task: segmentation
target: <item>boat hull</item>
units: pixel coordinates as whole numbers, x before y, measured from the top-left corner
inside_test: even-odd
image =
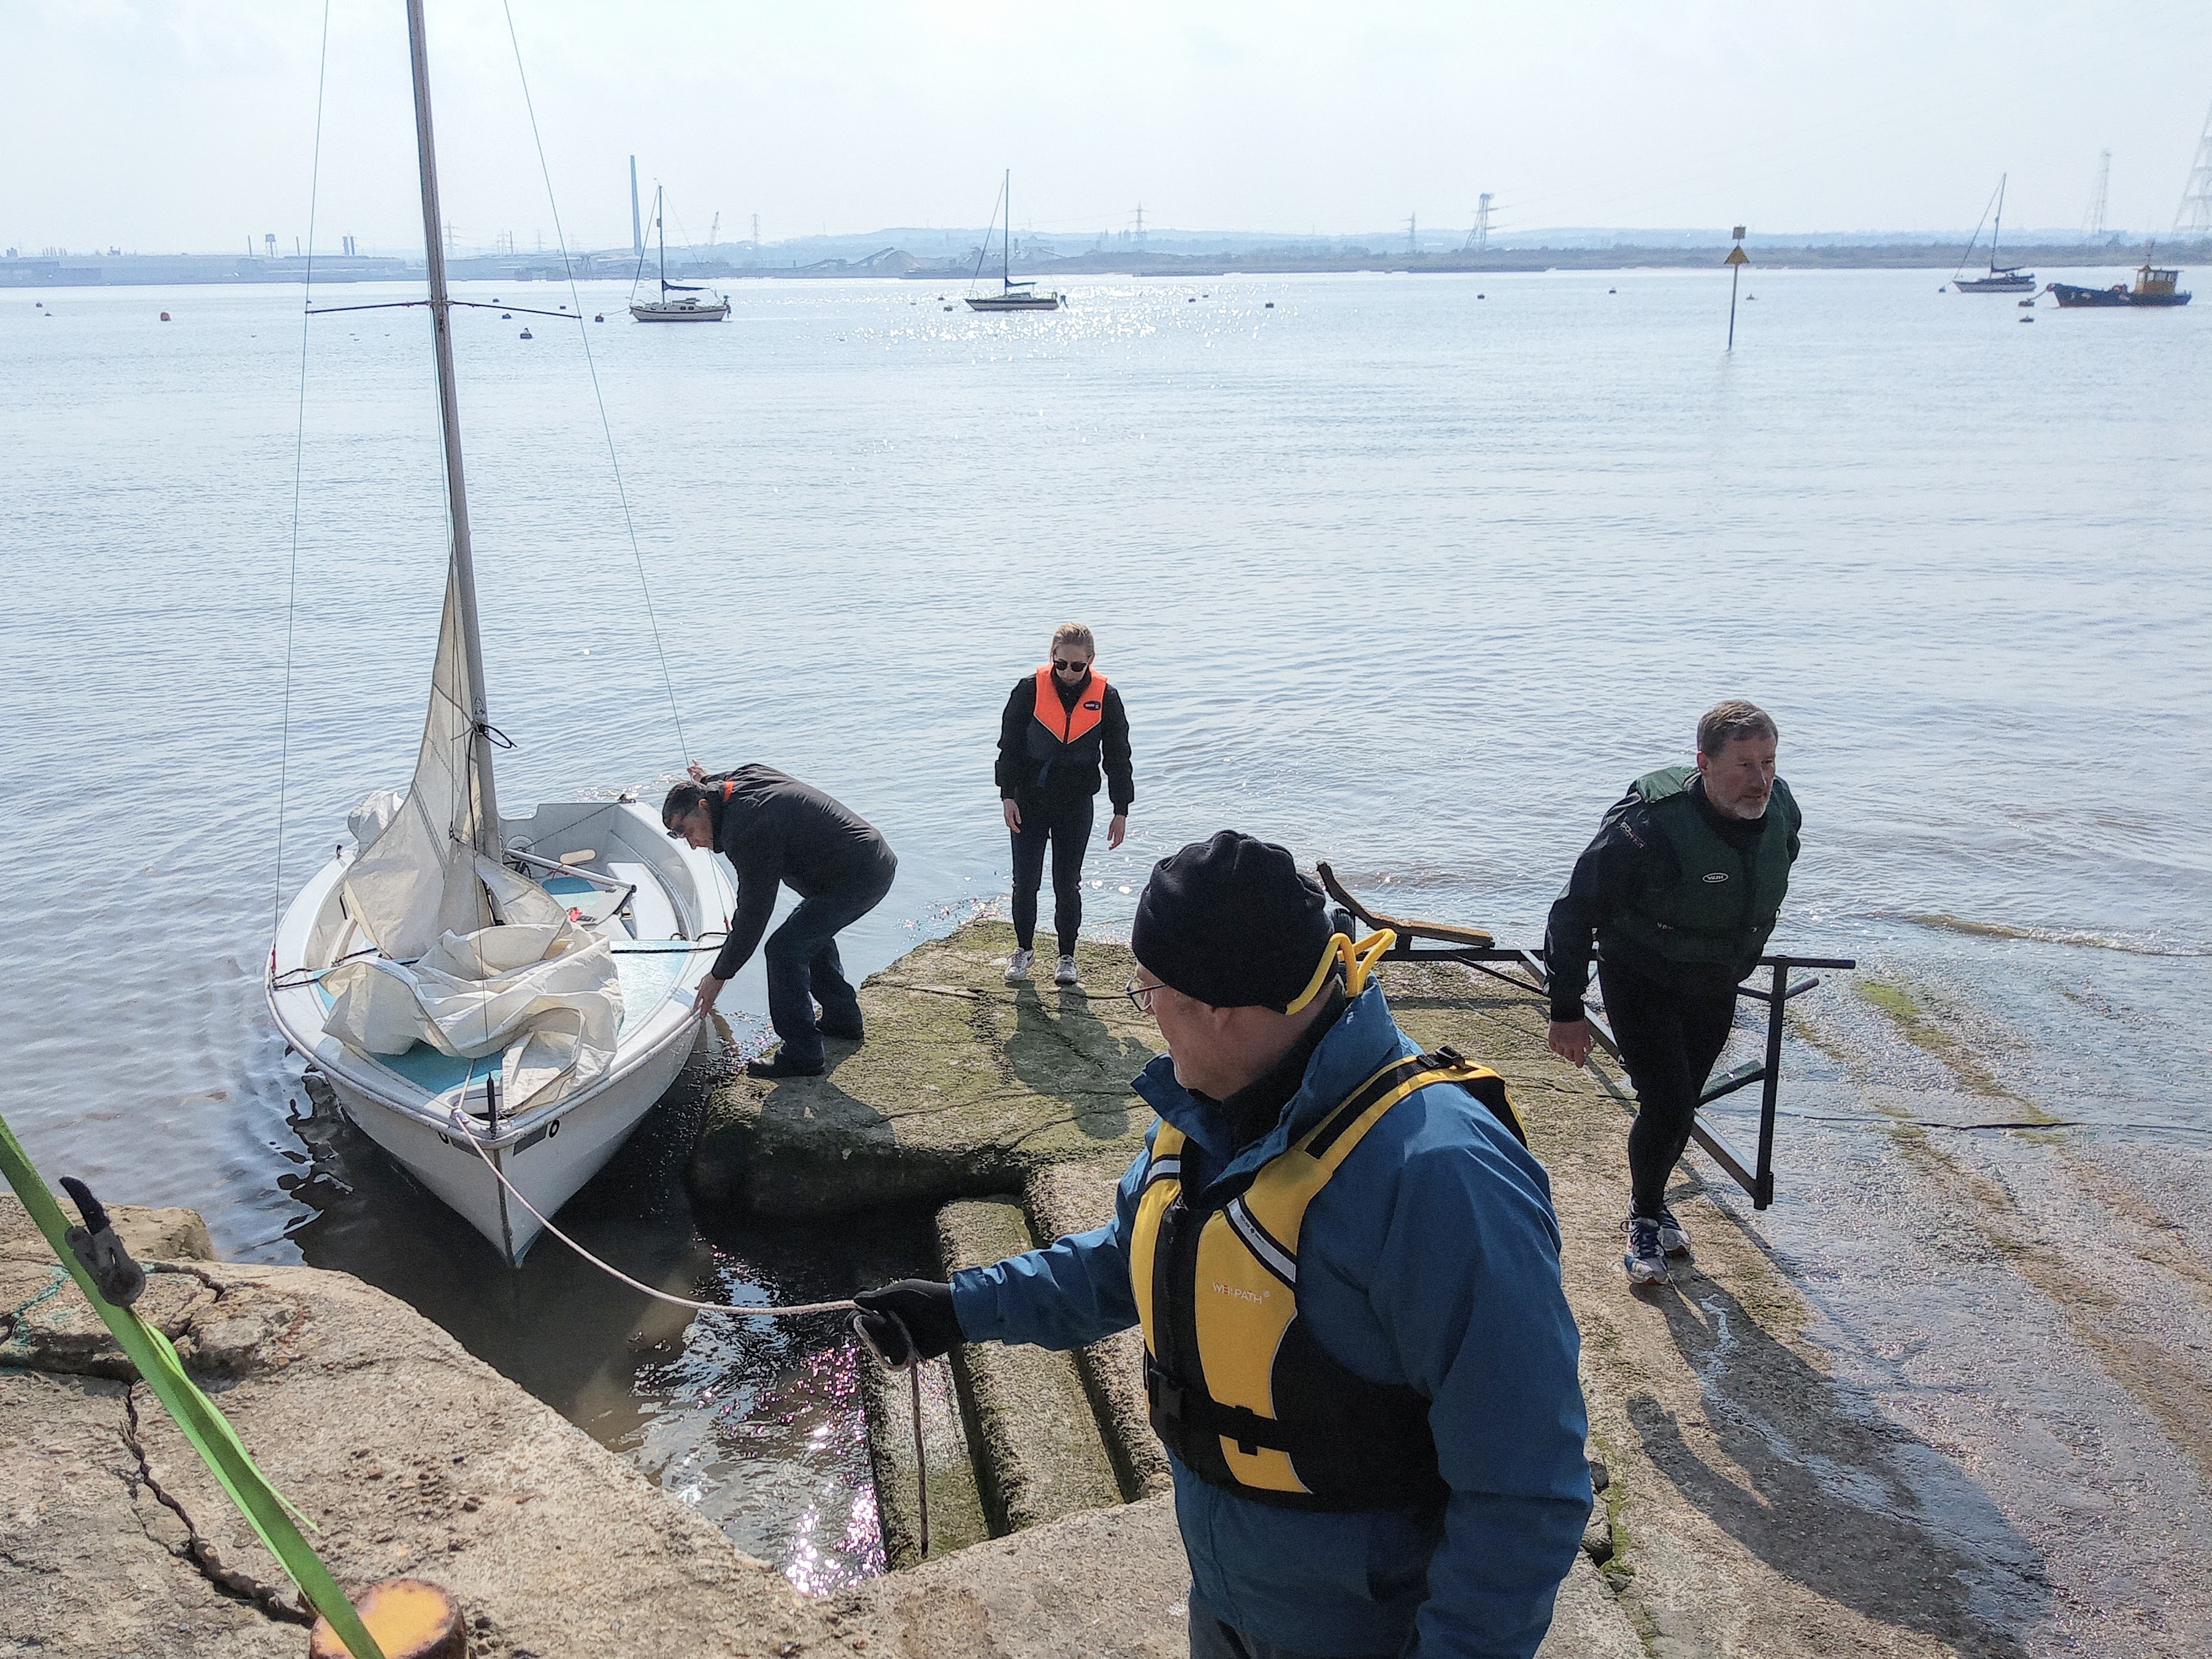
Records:
[[[1064,297],[1055,295],[1049,296],[988,296],[967,298],[966,303],[971,310],[981,312],[1054,311],[1065,307]]]
[[[2052,283],[2048,290],[2061,308],[2163,308],[2188,305],[2192,296],[2189,292],[2154,295],[2138,295],[2121,286],[2100,289],[2069,284]]]
[[[2035,278],[2031,274],[2017,276],[2004,276],[1974,279],[1954,279],[1952,285],[1955,291],[1963,294],[2033,294],[2036,290]]]
[[[467,1063],[422,1050],[391,1059],[351,1051],[324,1029],[331,1004],[313,975],[365,944],[344,911],[340,893],[349,856],[334,857],[309,879],[285,912],[272,954],[269,1004],[283,1036],[326,1078],[348,1117],[513,1262],[519,1264],[543,1228],[508,1193],[468,1140],[474,1140],[536,1208],[549,1218],[605,1164],[683,1071],[702,1033],[689,1007],[698,982],[711,969],[734,893],[714,855],[672,843],[653,813],[636,804],[599,801],[545,803],[531,817],[502,822],[507,846],[556,858],[588,846],[593,856],[580,866],[637,886],[624,921],[605,925],[623,978],[624,1012],[615,1054],[605,1076],[567,1098],[513,1115],[495,1112],[485,1073],[497,1073],[498,1057]]]
[[[726,319],[732,309],[726,302],[717,307],[663,307],[635,304],[629,308],[634,319],[640,322],[715,322]]]

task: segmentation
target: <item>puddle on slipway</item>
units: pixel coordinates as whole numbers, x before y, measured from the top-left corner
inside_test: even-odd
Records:
[[[754,1557],[775,1565],[803,1592],[823,1595],[884,1571],[884,1559],[858,1373],[866,1357],[842,1316],[742,1320],[661,1304],[608,1278],[548,1236],[516,1270],[328,1104],[301,1091],[293,1125],[307,1150],[289,1192],[317,1212],[290,1235],[308,1265],[346,1270],[408,1302],[478,1356],[629,1461]],[[860,1287],[934,1269],[929,1217],[843,1218],[830,1225],[747,1223],[701,1232],[682,1181],[708,1079],[696,1065],[602,1172],[561,1211],[560,1225],[587,1249],[646,1284],[701,1301],[783,1304],[842,1298]]]

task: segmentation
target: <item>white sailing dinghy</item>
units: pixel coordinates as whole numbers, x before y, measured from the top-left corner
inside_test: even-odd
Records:
[[[669,839],[654,812],[629,798],[545,802],[526,817],[502,818],[497,810],[460,442],[421,0],[408,1],[429,295],[451,522],[450,562],[423,737],[410,788],[374,793],[349,819],[356,849],[340,848],[295,897],[280,921],[270,963],[269,1005],[284,1037],[325,1075],[347,1116],[517,1264],[541,1229],[486,1165],[487,1158],[539,1212],[550,1217],[607,1161],[683,1069],[698,1031],[690,996],[711,965],[733,893],[714,858]]]

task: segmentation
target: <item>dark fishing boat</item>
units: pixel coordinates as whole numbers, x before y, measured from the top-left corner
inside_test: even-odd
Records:
[[[1961,294],[2036,293],[2034,273],[2014,267],[2001,267],[1995,263],[2001,234],[2002,204],[2007,175],[2002,175],[1994,199],[1995,216],[1987,276],[1965,278],[1955,272],[1950,286]],[[1959,266],[1961,271],[1978,240],[1979,224]]]
[[[2147,262],[2137,270],[2136,285],[2131,289],[2118,283],[2104,289],[2053,282],[2045,288],[2061,308],[2170,307],[2187,305],[2193,295],[2178,289],[2179,269],[2154,268]]]

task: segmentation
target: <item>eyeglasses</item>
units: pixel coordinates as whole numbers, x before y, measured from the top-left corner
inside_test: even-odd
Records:
[[[1058,672],[1069,674],[1079,674],[1086,671],[1089,666],[1088,662],[1071,662],[1054,659],[1052,665]]]
[[[1145,985],[1133,975],[1125,985],[1123,993],[1140,1016],[1152,1016],[1151,1000],[1155,994],[1165,987],[1161,984]]]

